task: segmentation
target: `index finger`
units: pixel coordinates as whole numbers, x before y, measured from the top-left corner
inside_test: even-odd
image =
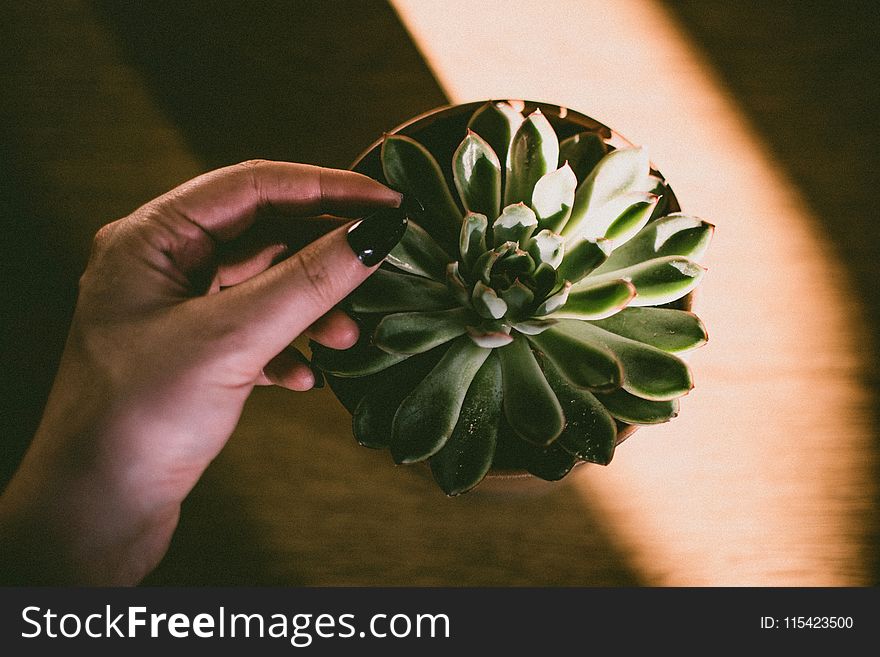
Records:
[[[399,206],[401,195],[367,176],[354,172],[296,163],[261,160],[252,160],[206,173],[172,190],[151,203],[156,210],[170,219],[181,218],[196,225],[217,241],[228,241],[239,236],[253,224],[258,210],[270,208],[296,215],[310,215],[330,213],[353,217],[364,209],[380,206]]]

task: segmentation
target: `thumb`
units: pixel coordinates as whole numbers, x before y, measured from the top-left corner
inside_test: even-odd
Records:
[[[256,368],[260,368],[342,300],[371,274],[400,240],[406,230],[407,220],[405,210],[398,208],[385,208],[361,220],[336,229],[308,245],[289,258],[246,281],[203,299],[219,305],[215,310],[231,321],[232,337],[235,350]]]

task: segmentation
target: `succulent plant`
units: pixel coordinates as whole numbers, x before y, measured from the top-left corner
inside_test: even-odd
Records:
[[[682,213],[663,214],[666,183],[653,173],[643,148],[612,148],[600,132],[583,130],[560,141],[540,108],[526,116],[506,102],[490,102],[475,110],[446,170],[422,143],[401,134],[386,134],[380,152],[385,182],[405,195],[410,222],[403,238],[380,269],[348,298],[348,308],[363,325],[361,341],[351,349],[339,352],[313,345],[315,362],[329,374],[335,391],[351,405],[355,438],[366,447],[389,448],[396,463],[428,462],[439,486],[451,496],[476,486],[490,470],[524,470],[547,480],[561,479],[579,461],[607,464],[630,426],[666,422],[678,413],[678,399],[692,389],[692,373],[677,354],[704,344],[707,333],[697,316],[680,308],[706,272],[699,262],[712,236],[713,225]]]

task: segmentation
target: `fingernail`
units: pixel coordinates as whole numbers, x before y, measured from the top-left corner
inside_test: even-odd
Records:
[[[348,231],[347,236],[348,242],[357,257],[365,266],[370,267],[380,263],[398,243],[402,237],[407,227],[407,212],[401,208],[384,208],[355,223]]]

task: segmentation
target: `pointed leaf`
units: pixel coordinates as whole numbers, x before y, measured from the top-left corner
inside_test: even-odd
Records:
[[[503,405],[505,416],[514,432],[523,439],[538,445],[547,445],[553,442],[562,431],[564,423],[563,413],[558,401],[538,365],[526,339],[515,335],[512,343],[497,350],[501,360],[504,395]]]
[[[445,280],[445,271],[447,263],[453,260],[434,240],[421,226],[410,220],[401,241],[394,247],[386,259],[387,263],[403,271],[420,276],[431,278],[441,282]]]
[[[605,233],[604,237],[612,241],[614,248],[626,242],[639,232],[647,224],[660,198],[652,194],[648,200],[636,203],[629,207],[614,220]]]
[[[496,272],[502,272],[507,274],[511,281],[521,275],[526,275],[532,273],[535,269],[535,262],[531,256],[526,252],[518,248],[513,248],[499,258],[498,264],[496,266]]]
[[[448,349],[444,346],[432,352],[410,357],[405,361],[370,378],[371,385],[367,388],[367,392],[359,401],[353,411],[352,424],[354,436],[359,444],[373,448],[387,448],[391,441],[393,419],[401,402],[429,373]]]
[[[514,317],[521,317],[530,309],[534,301],[534,293],[517,278],[511,286],[501,291],[500,295],[507,305],[507,314]]]
[[[564,257],[557,270],[560,279],[576,283],[604,262],[611,253],[611,242],[603,238],[594,241],[585,239],[566,241]]]
[[[555,443],[573,455],[584,460],[605,465],[611,461],[616,443],[617,429],[615,421],[600,401],[590,391],[573,386],[546,357],[538,359],[547,380],[562,405],[565,418],[565,427]]]
[[[477,134],[470,130],[455,152],[453,158],[453,169],[454,181],[463,205],[467,211],[493,217],[498,216],[501,199],[501,166],[498,157],[490,145]]]
[[[567,163],[558,169],[546,174],[537,181],[533,191],[531,204],[538,218],[539,229],[547,229],[557,234],[568,220],[574,200],[577,179],[574,173]]]
[[[652,401],[640,398],[621,389],[606,394],[597,392],[596,398],[608,409],[612,416],[626,423],[644,425],[665,423],[677,416],[680,404],[678,399],[662,401]]]
[[[647,225],[634,237],[614,250],[610,257],[593,273],[602,274],[618,270],[642,262],[664,256],[682,256],[694,261],[700,261],[706,250],[714,232],[714,226],[696,217],[677,213],[659,219]]]
[[[560,283],[564,280],[558,276],[556,270],[547,263],[540,263],[530,277],[534,282],[534,289],[536,298],[542,298],[549,294],[551,290],[556,289],[558,280]]]
[[[452,252],[457,245],[462,215],[451,194],[443,174],[438,163],[426,148],[411,138],[400,135],[387,135],[382,143],[381,154],[383,172],[389,185],[395,189],[418,200],[424,210],[424,217],[420,222],[427,231],[447,250]]]
[[[452,298],[456,300],[457,304],[463,307],[471,307],[471,291],[461,275],[458,262],[448,263],[447,270],[447,288]]]
[[[485,318],[498,319],[502,318],[507,310],[507,305],[504,300],[498,297],[495,290],[478,281],[473,288],[472,303],[474,308],[479,315]]]
[[[584,322],[566,320],[537,335],[529,336],[529,340],[536,345],[566,378],[576,386],[596,390],[609,390],[619,387],[624,377],[621,363],[614,352],[596,341],[591,333],[584,333],[577,330],[578,326]]]
[[[649,345],[622,337],[599,328],[588,322],[569,320],[561,320],[559,326],[531,339],[538,340],[551,333],[558,333],[580,340],[613,353],[622,366],[623,376],[621,387],[630,393],[649,400],[660,401],[670,400],[688,393],[693,387],[691,374],[686,363],[677,357]],[[554,356],[548,353],[554,363],[568,376],[569,375]]]
[[[313,363],[323,371],[338,377],[348,378],[361,377],[377,373],[399,363],[410,356],[406,354],[390,354],[370,344],[369,337],[362,335],[362,339],[349,349],[343,350],[332,349],[313,342],[309,344],[313,355]]]
[[[504,205],[521,202],[530,205],[534,188],[538,180],[548,172],[556,169],[559,155],[559,146],[557,137],[547,118],[538,109],[527,117],[513,137],[507,159]]]
[[[445,444],[457,423],[465,395],[474,377],[492,351],[476,346],[468,336],[462,336],[453,343],[440,361],[401,403],[392,423],[391,453],[396,463],[411,463],[425,460],[439,451]]]
[[[434,478],[445,493],[452,496],[466,492],[478,484],[490,469],[495,451],[499,423],[502,415],[502,387],[500,363],[496,355],[490,355],[477,372],[467,391],[455,427],[442,449],[430,459],[430,465]]]
[[[478,258],[474,265],[471,278],[475,280],[479,280],[488,285],[491,281],[492,272],[495,265],[503,253],[506,253],[508,248],[515,248],[515,243],[508,243],[510,246],[506,244],[485,253]]]
[[[599,134],[595,132],[581,132],[561,141],[559,161],[560,165],[566,162],[570,165],[578,180],[583,182],[596,165],[608,153],[608,146]]]
[[[469,213],[464,218],[462,225],[459,244],[460,252],[465,269],[469,271],[474,265],[479,256],[486,252],[487,248],[486,237],[488,226],[488,219],[484,214]]]
[[[570,220],[563,232],[568,239],[587,239],[610,238],[609,234],[614,226],[618,226],[618,233],[626,237],[626,231],[620,228],[629,229],[634,234],[647,222],[659,198],[649,192],[636,191],[619,195],[612,198],[606,203],[592,209],[580,217],[577,222]],[[634,231],[632,226],[638,226]],[[623,239],[617,242],[622,243]]]
[[[597,283],[619,278],[629,279],[637,289],[637,297],[630,302],[630,306],[648,306],[665,304],[681,298],[696,288],[705,274],[705,268],[686,258],[678,256],[668,256],[647,261],[603,274],[594,273],[581,281],[578,285]]]
[[[491,147],[502,164],[506,164],[510,142],[523,120],[523,115],[506,102],[495,103],[489,102],[484,105],[473,114],[468,124],[468,128],[482,137]]]
[[[581,285],[572,288],[565,303],[562,307],[548,315],[550,318],[561,319],[600,320],[620,312],[636,295],[636,289],[628,280],[622,279],[603,281],[593,284],[588,277]]]
[[[542,230],[530,239],[526,248],[536,263],[545,263],[556,269],[560,265],[563,260],[565,251],[565,239],[560,235],[549,230]]]
[[[534,315],[542,318],[552,314],[566,304],[572,285],[566,281],[561,290],[548,298],[541,304],[537,308]]]
[[[501,214],[494,222],[492,228],[494,245],[499,246],[507,242],[521,243],[528,239],[537,226],[537,219],[533,210],[522,203],[516,203],[505,207]]]
[[[456,305],[446,286],[423,277],[393,272],[382,269],[378,269],[357,288],[349,297],[350,308],[355,312],[369,313],[423,310],[421,311],[448,309]]]
[[[512,328],[526,335],[538,335],[556,324],[558,320],[550,319],[533,319],[535,318],[512,324]]]
[[[683,352],[703,345],[707,340],[706,328],[695,314],[684,311],[664,308],[642,307],[627,308],[608,318],[592,322],[597,326],[605,330],[630,339],[645,343],[671,353]]]
[[[485,323],[478,326],[471,326],[467,327],[467,333],[474,343],[481,347],[489,349],[499,348],[508,344],[513,340],[510,334],[510,329],[499,322],[495,322],[493,326],[491,323]]]
[[[563,234],[567,236],[576,234],[580,230],[580,226],[590,212],[600,208],[614,198],[634,192],[648,192],[655,187],[650,174],[650,167],[647,152],[640,148],[623,148],[611,152],[598,163],[577,190],[574,203],[569,221],[563,230]]]
[[[396,354],[411,354],[422,353],[447,342],[465,333],[468,325],[474,323],[474,315],[470,310],[463,308],[455,308],[448,310],[425,312],[397,313],[385,316],[379,323],[373,337],[374,344],[381,349]]]

